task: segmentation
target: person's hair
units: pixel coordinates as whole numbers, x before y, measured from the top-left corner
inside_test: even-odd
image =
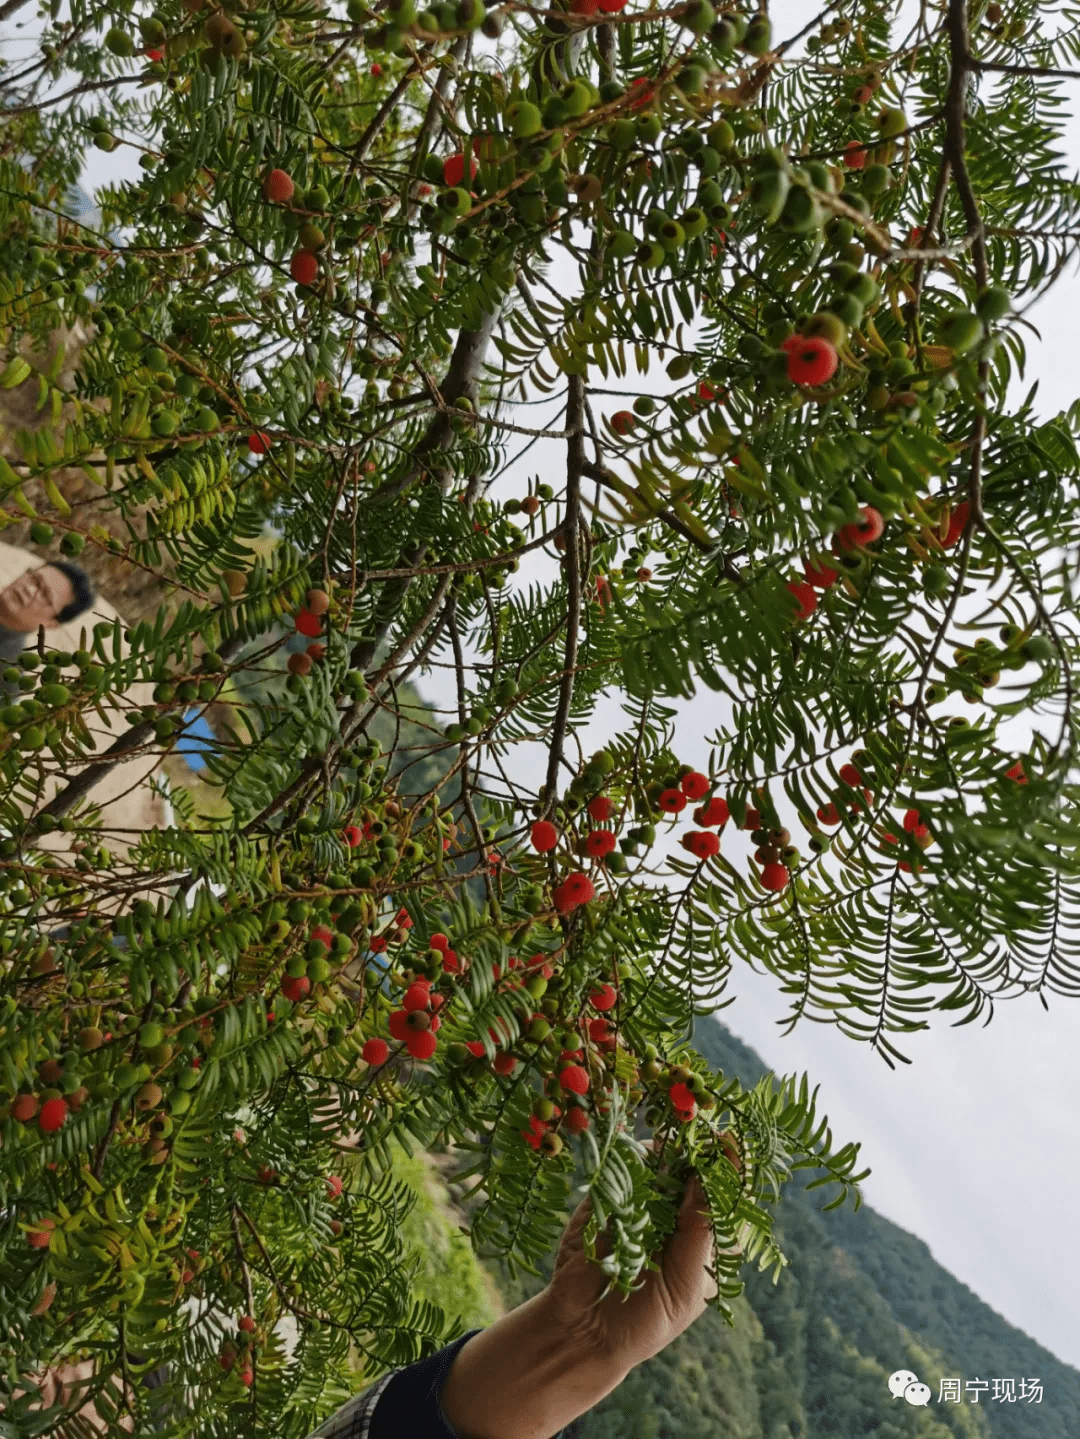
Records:
[[[73,589],[73,599],[55,616],[60,623],[65,623],[79,616],[91,607],[96,599],[96,593],[90,577],[82,567],[66,560],[50,560],[47,565],[62,572],[71,582]]]

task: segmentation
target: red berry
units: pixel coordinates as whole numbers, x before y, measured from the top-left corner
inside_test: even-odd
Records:
[[[429,1006],[430,997],[428,984],[413,982],[406,991],[402,1003],[404,1009],[408,1012],[426,1010]]]
[[[946,549],[954,546],[962,536],[967,526],[970,515],[970,504],[964,500],[952,511],[947,532],[941,543]]]
[[[865,547],[879,539],[884,529],[884,519],[877,509],[867,505],[861,509],[862,518],[860,523],[843,527],[838,534],[839,543],[843,548],[850,549]]]
[[[610,797],[599,795],[590,800],[587,807],[588,814],[596,822],[603,823],[609,820],[614,812],[614,805]]]
[[[248,1315],[242,1315],[238,1321],[238,1329],[246,1333],[254,1332],[255,1328],[255,1322],[252,1316]]]
[[[764,888],[773,891],[780,891],[787,887],[791,877],[785,866],[779,863],[769,863],[764,866],[761,875],[761,881]]]
[[[716,796],[712,798],[703,806],[694,812],[694,819],[697,824],[704,827],[721,827],[726,824],[730,816],[729,806],[724,798]]]
[[[305,975],[297,977],[286,975],[281,980],[281,992],[283,996],[293,1002],[299,1002],[309,994],[311,989],[311,980]]]
[[[913,832],[919,828],[921,824],[919,812],[917,809],[909,809],[904,816],[903,826],[906,832]]]
[[[681,842],[684,847],[697,858],[702,859],[708,858],[719,852],[720,846],[719,837],[711,831],[697,830],[690,832],[683,836]]]
[[[239,1375],[241,1382],[247,1387],[251,1387],[254,1381],[254,1377],[253,1372],[249,1369],[244,1369]]]
[[[861,786],[863,782],[861,772],[851,763],[840,766],[839,777],[841,781],[853,788],[857,788]]]
[[[460,186],[464,177],[464,155],[459,152],[446,158],[443,167],[443,184],[449,187],[455,187]],[[470,156],[470,172],[471,178],[475,179],[478,171],[478,163],[474,156]]]
[[[789,379],[797,385],[814,387],[826,383],[835,373],[838,363],[838,356],[835,347],[822,336],[800,338],[799,343],[787,350],[787,366]]]
[[[572,0],[571,9],[572,13],[586,17],[590,17],[596,14],[599,8],[599,0]]]
[[[474,1057],[483,1057],[485,1053],[484,1044],[480,1041],[466,1041],[465,1046]]]
[[[272,203],[281,204],[286,204],[292,199],[295,189],[293,180],[288,173],[283,170],[276,168],[270,171],[264,184],[264,193],[267,200]]]
[[[818,603],[816,591],[810,584],[798,582],[787,582],[787,588],[793,596],[796,602],[795,620],[802,621],[808,619],[815,611]]]
[[[599,7],[600,11],[606,14],[618,13],[625,8],[626,0],[599,0]]]
[[[558,833],[554,824],[546,820],[538,820],[531,826],[531,841],[534,849],[538,852],[544,853],[554,849],[558,841]]]
[[[55,1132],[64,1124],[68,1115],[68,1106],[63,1098],[54,1098],[46,1100],[42,1105],[38,1118],[40,1129],[47,1133]]]
[[[687,1123],[693,1120],[696,1116],[696,1105],[686,1109],[676,1109],[675,1113],[678,1120],[683,1123]]]
[[[247,443],[250,453],[258,455],[263,455],[269,452],[271,445],[270,436],[263,430],[249,435]]]
[[[561,888],[564,894],[570,901],[570,907],[576,907],[581,904],[590,902],[595,896],[595,888],[587,875],[582,872],[574,872],[566,877]]]
[[[838,572],[824,563],[807,560],[804,564],[804,575],[807,583],[817,588],[826,589],[832,586],[838,578]]]
[[[448,936],[441,932],[437,932],[431,936],[429,943],[429,948],[445,951],[449,950],[449,941]]]
[[[13,1100],[9,1108],[11,1117],[21,1123],[27,1123],[36,1115],[38,1108],[38,1100],[34,1094],[19,1094]]]
[[[669,1090],[669,1097],[674,1108],[683,1110],[692,1109],[696,1104],[696,1098],[683,1082],[675,1082]]]
[[[382,67],[377,61],[371,65],[369,73],[374,77],[379,77],[382,73]]]
[[[27,1231],[27,1240],[30,1247],[45,1248],[49,1246],[49,1236],[55,1225],[55,1221],[50,1218],[42,1218],[35,1227]]]
[[[822,807],[817,810],[817,817],[820,823],[827,826],[831,826],[838,825],[841,821],[841,817],[837,807],[831,803]]]
[[[369,950],[373,953],[383,953],[387,948],[388,942],[385,936],[380,935],[372,938],[369,944]]]
[[[322,620],[305,609],[301,609],[293,619],[297,633],[309,638],[319,635],[322,630]]]
[[[363,839],[362,829],[354,825],[350,825],[345,828],[343,832],[343,837],[346,843],[350,847],[356,847],[360,845]]]
[[[657,801],[658,808],[665,813],[679,813],[686,807],[687,797],[680,789],[668,788],[661,792]]]
[[[580,1134],[586,1131],[590,1125],[589,1116],[585,1110],[575,1105],[567,1114],[564,1121],[564,1128],[572,1134]]]
[[[592,857],[601,858],[612,852],[616,846],[616,838],[613,831],[598,829],[590,832],[586,838],[585,845],[587,853]]]
[[[843,157],[843,165],[850,170],[860,170],[865,167],[867,158],[867,151],[857,139],[847,142]]]
[[[1028,778],[1024,771],[1022,760],[1018,760],[1012,767],[1005,772],[1006,777],[1020,784],[1024,784],[1028,783]]]
[[[403,1041],[412,1036],[414,1032],[408,1022],[409,1012],[403,1009],[391,1013],[388,1020],[388,1027],[391,1035],[395,1040]]]
[[[460,972],[461,966],[455,951],[448,949],[443,952],[444,954],[442,965],[443,972],[454,973]]]
[[[313,940],[317,940],[325,945],[329,949],[332,944],[334,936],[332,931],[324,926],[314,926],[309,937]]]
[[[626,435],[634,428],[635,418],[632,412],[627,410],[622,410],[614,414],[611,419],[612,430],[621,437]]]
[[[589,1080],[588,1071],[580,1065],[570,1064],[563,1068],[559,1074],[559,1083],[563,1089],[579,1094],[587,1093],[589,1086]]]
[[[611,984],[605,983],[589,993],[589,999],[593,1007],[601,1011],[611,1010],[617,1002],[618,997],[617,992]]]
[[[602,1043],[611,1037],[611,1028],[609,1019],[601,1017],[588,1021],[588,1029],[591,1040],[595,1043]]]
[[[412,1057],[422,1060],[430,1059],[434,1054],[438,1045],[438,1041],[434,1033],[429,1030],[411,1033],[406,1041],[406,1047]]]
[[[760,812],[757,808],[747,807],[743,827],[744,830],[751,830],[760,829],[762,825]]]
[[[367,1063],[374,1066],[384,1064],[389,1054],[389,1048],[385,1040],[378,1038],[371,1038],[365,1042],[362,1051],[362,1058]]]
[[[715,398],[715,392],[711,386],[703,380],[698,387],[698,395],[701,400],[708,402]]]
[[[689,800],[697,801],[703,798],[710,786],[708,778],[699,772],[691,771],[682,776],[680,780],[680,787]]]
[[[309,286],[314,282],[318,272],[318,260],[315,254],[309,251],[299,250],[293,256],[290,263],[290,272],[293,279],[298,285]]]
[[[495,1072],[500,1075],[505,1076],[512,1074],[517,1064],[517,1059],[511,1054],[507,1053],[503,1053],[496,1056],[492,1062],[492,1066]]]

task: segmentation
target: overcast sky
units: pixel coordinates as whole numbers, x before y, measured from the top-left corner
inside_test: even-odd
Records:
[[[1080,1365],[1080,1228],[1076,1223],[1075,1097],[1080,1091],[1080,1006],[1055,1000],[1049,1014],[1034,1000],[1002,1006],[989,1027],[951,1028],[944,1017],[933,1020],[930,1032],[908,1037],[902,1047],[914,1062],[893,1072],[871,1052],[827,1026],[806,1024],[784,1038],[777,1027],[786,1009],[776,981],[740,969],[728,990],[738,998],[721,1018],[780,1073],[806,1069],[821,1086],[821,1106],[830,1116],[836,1141],[859,1139],[873,1173],[865,1186],[865,1198],[879,1211],[927,1241],[938,1260],[1008,1319],[1071,1363]],[[1039,378],[1038,414],[1052,416],[1077,398],[1075,267],[1028,317],[1041,329],[1041,340],[1030,339],[1028,383]],[[726,719],[714,695],[706,692],[680,707],[677,748],[682,758],[707,768],[707,740]],[[524,494],[523,477],[538,474],[557,483],[565,457],[560,442],[543,442],[499,485],[496,495]],[[91,149],[84,182],[90,189],[105,180],[138,173],[131,150],[106,155]],[[614,697],[603,704],[581,742],[587,753],[622,727],[623,717]],[[423,691],[437,704],[451,701],[449,675],[436,669],[422,682]],[[795,0],[775,0],[771,8],[781,37],[788,16],[805,18],[809,8]],[[552,571],[541,561],[523,566],[519,578],[548,578]],[[1080,131],[1073,122],[1069,153],[1080,156]],[[4,50],[13,57],[29,48],[22,39]],[[606,413],[622,406],[618,400],[595,401]],[[539,410],[523,415],[524,423],[539,424]],[[513,765],[523,775],[527,759],[519,754]],[[627,396],[641,392],[627,383]]]

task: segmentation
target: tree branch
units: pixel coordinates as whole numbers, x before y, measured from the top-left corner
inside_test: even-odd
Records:
[[[570,712],[577,659],[582,592],[580,567],[579,536],[581,501],[581,482],[586,466],[584,447],[585,385],[583,377],[572,375],[568,378],[567,429],[571,435],[567,448],[567,470],[565,532],[568,593],[568,608],[563,667],[558,706],[553,724],[544,797],[544,814],[550,814],[554,808],[559,767]]]

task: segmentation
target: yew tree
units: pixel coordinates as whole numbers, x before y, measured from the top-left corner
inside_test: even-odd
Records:
[[[780,1267],[771,1210],[795,1169],[811,1170],[829,1202],[858,1201],[858,1144],[835,1144],[805,1076],[744,1088],[695,1053],[690,1030],[745,964],[771,973],[797,1020],[828,1022],[896,1064],[913,1030],[988,1016],[1003,999],[1077,995],[1080,862],[1075,844],[1077,411],[1039,420],[1022,386],[1030,308],[1074,256],[1080,193],[1062,154],[1062,97],[1080,48],[1066,3],[925,0],[912,18],[887,0],[800,7],[797,30],[729,3],[572,0],[571,4],[325,0],[74,0],[42,8],[40,48],[13,47],[0,74],[1,385],[33,396],[39,420],[6,436],[0,526],[30,525],[40,555],[112,554],[160,577],[173,597],[154,622],[86,624],[78,652],[53,650],[44,631],[5,672],[0,725],[0,1322],[5,1420],[27,1436],[81,1422],[40,1406],[33,1375],[84,1358],[94,1372],[67,1408],[93,1402],[109,1424],[186,1435],[305,1435],[368,1374],[413,1360],[453,1335],[456,1315],[412,1298],[390,1145],[453,1147],[475,1196],[473,1244],[535,1273],[561,1233],[577,1172],[594,1202],[588,1240],[614,1288],[627,1293],[675,1221],[672,1197],[692,1165],[704,1178],[717,1241],[718,1307],[729,1316],[743,1262]],[[117,843],[95,786],[126,755],[165,755],[203,706],[217,715],[207,772],[220,806],[176,799],[172,825]],[[371,731],[435,665],[456,674],[457,707],[425,728],[432,783],[408,790],[398,736],[379,745]],[[73,219],[64,202],[93,146],[137,176],[99,189],[100,226]],[[673,741],[680,705],[709,691],[716,725],[692,764]],[[69,387],[40,356],[78,320],[88,335]],[[626,721],[596,753],[580,735],[612,694]],[[89,760],[90,726],[120,713],[129,723]],[[61,481],[73,469],[92,485],[93,525]],[[30,12],[11,0],[2,9],[13,37]]]

